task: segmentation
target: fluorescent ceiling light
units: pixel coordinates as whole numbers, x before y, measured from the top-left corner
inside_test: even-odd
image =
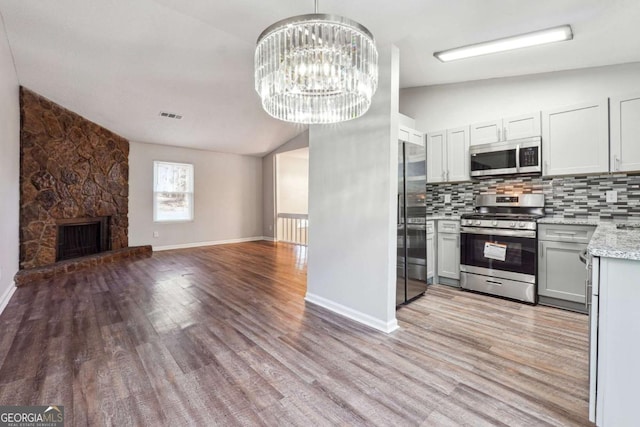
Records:
[[[441,61],[444,62],[499,52],[555,42],[571,40],[573,37],[572,28],[568,25],[552,28],[486,42],[465,46],[434,53],[434,56]]]

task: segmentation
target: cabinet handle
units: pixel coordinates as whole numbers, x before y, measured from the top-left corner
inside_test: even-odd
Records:
[[[450,172],[451,171],[447,170],[446,175],[446,181],[449,181]]]
[[[498,128],[498,141],[501,141],[501,128]]]
[[[619,171],[620,169],[620,160],[618,156],[614,156],[614,169],[615,171]]]
[[[507,129],[505,126],[504,131],[504,140],[507,141],[508,139]]]
[[[543,176],[545,173],[549,173],[549,170],[548,161],[545,160],[544,163],[544,167]]]
[[[442,180],[445,181],[446,181],[445,174],[446,174],[444,170],[443,169],[442,176]]]

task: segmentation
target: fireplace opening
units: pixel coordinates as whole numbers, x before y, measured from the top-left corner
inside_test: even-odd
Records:
[[[60,261],[68,259],[77,258],[105,251],[110,250],[109,221],[109,217],[100,217],[98,218],[89,218],[75,219],[59,221],[58,226],[58,235],[56,257],[56,261]]]

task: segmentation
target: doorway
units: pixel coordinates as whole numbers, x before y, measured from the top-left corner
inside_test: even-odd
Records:
[[[276,169],[275,214],[275,237],[277,242],[290,243],[307,247],[308,239],[308,181],[309,159],[309,148],[305,147],[300,149],[277,154],[275,163]]]

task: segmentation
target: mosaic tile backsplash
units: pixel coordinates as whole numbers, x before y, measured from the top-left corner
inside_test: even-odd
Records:
[[[557,216],[571,218],[599,217],[603,219],[640,218],[640,175],[615,174],[593,176],[544,178],[540,177],[520,177],[492,178],[463,183],[443,184],[427,184],[427,215],[439,214],[450,215],[468,212],[473,209],[475,196],[481,194],[505,194],[512,193],[521,194],[532,193],[545,195],[545,208],[547,216]],[[617,191],[618,201],[614,203],[606,203],[606,193],[609,189]],[[444,203],[445,194],[451,194],[451,203]]]

